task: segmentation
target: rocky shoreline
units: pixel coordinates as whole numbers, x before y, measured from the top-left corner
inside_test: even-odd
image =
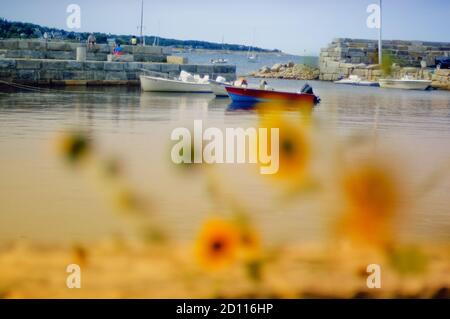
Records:
[[[285,64],[278,63],[272,66],[273,67],[264,66],[260,69],[247,75],[250,76],[260,78],[272,78],[283,79],[306,80],[315,80],[319,79],[320,71],[319,69],[303,64],[296,64],[293,62],[289,62]]]

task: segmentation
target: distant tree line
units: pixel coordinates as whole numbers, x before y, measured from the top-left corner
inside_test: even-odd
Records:
[[[31,39],[34,38],[43,38],[45,32],[51,38],[72,41],[86,41],[90,33],[84,32],[76,32],[42,26],[30,23],[8,21],[4,18],[0,18],[0,39],[15,38]],[[161,46],[167,46],[179,48],[217,50],[242,51],[250,50],[249,46],[234,44],[218,43],[194,40],[180,40],[163,38],[159,37],[155,39],[155,36],[145,36],[145,42],[150,45],[156,41]],[[107,43],[108,39],[113,39],[118,43],[125,44],[130,43],[131,35],[123,35],[109,34],[94,32],[97,43]],[[279,49],[269,50],[256,47],[250,49],[256,52],[281,52]]]

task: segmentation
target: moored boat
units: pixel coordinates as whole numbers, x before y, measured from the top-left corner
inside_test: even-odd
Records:
[[[401,79],[379,79],[380,87],[383,88],[397,89],[416,90],[425,90],[429,88],[431,86],[432,82],[431,80],[422,80],[412,79],[408,77],[405,77]]]
[[[368,86],[379,87],[379,83],[377,82],[363,80],[362,78],[357,75],[351,75],[347,78],[344,78],[340,80],[336,81],[333,82],[336,84],[342,84],[358,86]]]
[[[258,62],[258,56],[256,54],[252,54],[247,57],[248,61],[249,62],[254,63]]]
[[[216,80],[210,80],[209,82],[211,90],[215,95],[217,97],[228,97],[228,94],[224,86],[231,85],[231,83],[224,82],[220,82]]]
[[[182,71],[178,79],[170,79],[145,75],[140,75],[140,81],[142,90],[146,92],[171,92],[194,93],[212,93],[211,87],[208,82],[209,82],[209,78],[201,78],[198,76],[193,76],[186,72]]]
[[[248,84],[246,79],[245,78],[241,78],[235,81],[231,82],[227,82],[225,78],[221,76],[217,76],[216,80],[209,80],[209,83],[211,87],[212,92],[214,93],[216,97],[229,97],[228,93],[226,89],[226,86],[242,87],[247,87]]]
[[[268,101],[283,101],[304,102],[314,104],[312,105],[319,103],[320,99],[312,92],[312,88],[308,85],[305,86],[300,93],[278,91],[272,90],[268,90],[227,86],[225,87],[229,95],[233,102],[244,103],[256,103]]]
[[[215,95],[217,97],[228,97],[228,94],[225,87],[228,86],[241,86],[244,80],[246,84],[247,82],[243,79],[238,80],[240,81],[229,82],[223,77],[222,76],[218,76],[215,80],[209,80],[209,83],[212,91]]]
[[[227,64],[228,62],[228,60],[223,58],[220,58],[216,59],[212,59],[209,61],[213,64]]]

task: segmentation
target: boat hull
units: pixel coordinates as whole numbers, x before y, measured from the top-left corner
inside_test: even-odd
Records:
[[[210,85],[206,83],[183,82],[183,81],[167,79],[141,75],[140,77],[141,89],[146,92],[168,92],[191,93],[212,93]]]
[[[244,103],[256,103],[270,101],[288,101],[310,103],[313,105],[318,102],[318,98],[314,94],[298,93],[284,92],[264,90],[244,88],[240,88],[236,87],[226,86],[226,89],[229,95],[233,102]]]
[[[415,90],[425,90],[429,87],[430,87],[432,82],[427,80],[405,80],[385,79],[380,79],[379,81],[381,89],[382,88],[398,89]]]
[[[228,60],[224,60],[222,61],[213,61],[210,63],[215,64],[227,64],[228,62]]]
[[[365,86],[374,87],[378,87],[381,85],[377,82],[363,81],[356,81],[344,80],[340,80],[338,81],[334,81],[335,84],[349,85],[356,86]]]
[[[216,97],[228,97],[228,94],[225,88],[225,87],[227,84],[214,81],[210,81],[210,87],[211,91],[215,94]]]

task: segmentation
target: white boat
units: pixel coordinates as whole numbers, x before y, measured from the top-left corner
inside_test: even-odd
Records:
[[[209,61],[213,64],[224,64],[228,63],[228,60],[223,58],[220,58],[216,59],[212,59]]]
[[[253,48],[255,37],[255,32],[253,35],[253,40],[252,44],[249,48],[248,52],[247,53],[247,58],[248,62],[254,63],[258,62],[258,56],[257,54],[253,52]]]
[[[211,91],[215,94],[216,97],[227,97],[228,95],[228,94],[225,88],[226,85],[230,85],[229,83],[219,82],[218,82],[214,80],[210,80],[209,84],[210,84]]]
[[[217,80],[209,80],[210,87],[212,91],[215,95],[217,97],[227,97],[228,95],[227,90],[226,92],[225,86],[229,86],[233,85],[233,83],[227,82],[225,78],[221,76],[219,76],[215,79]]]
[[[224,64],[228,63],[228,60],[224,58],[214,58],[209,61],[213,64]],[[224,38],[222,35],[222,46],[221,50],[224,51]]]
[[[217,76],[216,80],[209,80],[209,83],[212,91],[215,95],[217,97],[229,97],[229,95],[226,89],[226,87],[239,87],[246,88],[248,84],[245,78],[241,78],[238,80],[230,82],[227,82],[225,78],[221,76]]]
[[[336,81],[333,82],[337,84],[342,84],[360,86],[374,86],[378,87],[380,83],[376,82],[368,81],[364,80],[360,77],[357,75],[351,75],[347,78],[346,78]]]
[[[212,93],[211,87],[209,83],[209,77],[200,78],[199,76],[193,76],[186,72],[182,71],[178,79],[169,79],[144,75],[140,75],[140,81],[142,90],[146,92],[174,92],[197,93]]]
[[[425,90],[429,88],[431,86],[432,82],[431,80],[422,80],[412,79],[406,76],[401,79],[380,79],[379,82],[381,88],[401,89],[414,90]]]
[[[248,62],[251,62],[256,63],[258,59],[258,56],[256,54],[252,54],[248,56]]]

